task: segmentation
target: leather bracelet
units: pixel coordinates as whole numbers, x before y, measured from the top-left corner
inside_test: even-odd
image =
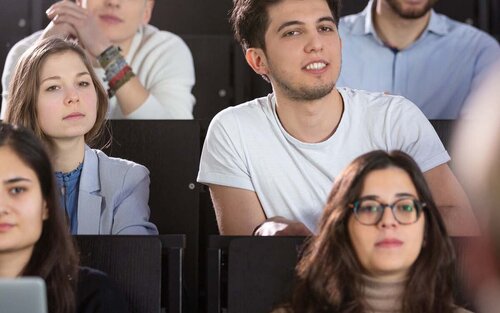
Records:
[[[112,45],[102,52],[97,58],[97,59],[100,64],[102,68],[106,69],[111,62],[112,61],[121,56],[120,51],[121,53],[121,49],[117,46]]]

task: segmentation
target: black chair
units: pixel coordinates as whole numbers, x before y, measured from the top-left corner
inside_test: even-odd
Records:
[[[166,312],[181,313],[182,307],[181,299],[182,295],[182,251],[184,247],[184,235],[143,236],[114,236],[92,235],[78,235],[74,237],[80,251],[81,264],[100,270],[108,274],[111,279],[115,281],[128,300],[131,313],[159,313],[161,309],[161,298],[165,298]]]
[[[109,155],[124,158],[140,163],[149,169],[151,179],[149,204],[151,209],[151,220],[158,227],[160,234],[186,234],[185,265],[185,281],[187,288],[188,305],[196,305],[198,294],[198,247],[199,225],[199,187],[196,181],[199,163],[200,149],[200,128],[198,122],[193,120],[110,120],[113,139],[111,146],[106,151]]]
[[[269,312],[277,305],[288,299],[293,283],[295,266],[303,248],[305,237],[264,237],[210,236],[209,243],[207,265],[207,283],[209,287],[208,291],[207,308],[207,313],[260,313]],[[457,269],[458,274],[465,272],[463,260],[467,245],[473,244],[474,237],[454,237],[452,241],[457,251],[458,258]],[[470,309],[470,301],[464,294],[462,286],[458,284],[455,291],[457,295],[457,303]]]
[[[182,35],[183,39],[189,47],[193,56],[196,78],[196,83],[193,89],[193,94],[196,99],[196,104],[193,111],[194,117],[200,121],[202,130],[205,131],[208,127],[210,121],[218,112],[230,106],[235,104],[234,93],[234,84],[245,83],[237,81],[233,82],[233,66],[232,61],[233,57],[234,41],[230,35]]]
[[[207,282],[208,286],[207,303],[207,313],[219,313],[225,308],[228,313],[265,312],[270,312],[274,306],[287,299],[293,281],[294,271],[305,237],[246,237],[224,236],[210,236],[207,260]]]

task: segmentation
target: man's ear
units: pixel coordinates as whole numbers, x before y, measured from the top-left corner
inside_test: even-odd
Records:
[[[144,25],[148,24],[151,19],[153,10],[154,8],[155,0],[146,0],[145,7],[143,15],[142,21]]]
[[[44,221],[48,219],[49,216],[49,212],[46,201],[44,199],[43,203],[42,214],[42,218]]]
[[[261,75],[268,76],[269,72],[269,69],[267,63],[267,59],[263,49],[259,48],[248,48],[246,51],[245,56],[246,60],[249,65],[257,74]]]

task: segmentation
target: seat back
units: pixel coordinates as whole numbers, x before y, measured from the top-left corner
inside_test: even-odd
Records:
[[[198,122],[193,120],[111,120],[110,124],[113,138],[111,147],[106,150],[109,155],[128,159],[144,165],[149,169],[151,181],[149,205],[151,209],[151,220],[158,228],[160,234],[186,234],[185,265],[185,281],[188,291],[189,303],[194,303],[197,298],[198,282],[199,191],[199,187],[196,181],[199,163],[200,151],[200,128]]]
[[[108,274],[111,279],[116,282],[119,288],[127,298],[131,313],[160,313],[161,279],[161,260],[162,248],[160,239],[155,236],[113,236],[91,235],[76,235],[75,238],[80,251],[81,265],[88,266],[100,270]]]

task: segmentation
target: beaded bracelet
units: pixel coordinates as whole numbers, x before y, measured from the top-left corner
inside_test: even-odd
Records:
[[[108,91],[108,96],[111,98],[116,92],[116,91],[133,77],[135,76],[131,68],[120,53],[121,49],[117,46],[110,46],[103,52],[97,57],[97,59],[102,67],[105,69],[105,79],[108,83],[109,88]]]

